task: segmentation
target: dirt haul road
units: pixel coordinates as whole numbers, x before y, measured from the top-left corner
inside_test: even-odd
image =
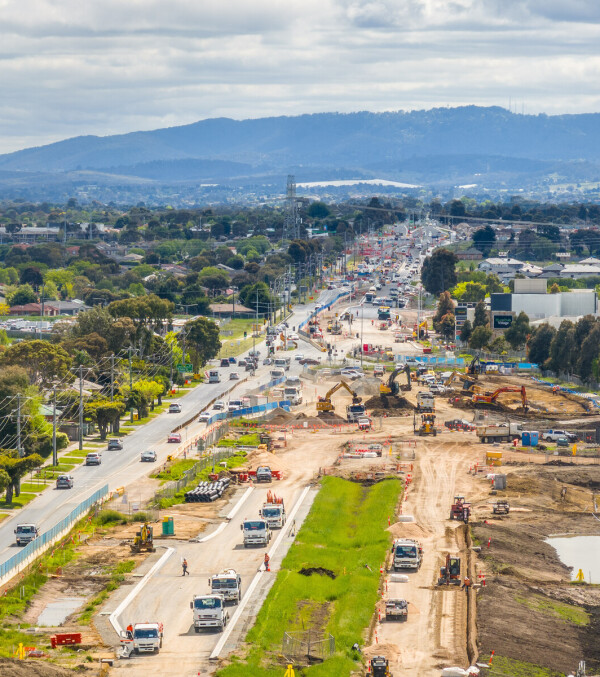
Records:
[[[461,554],[463,578],[466,572],[467,553],[462,522],[449,521],[450,506],[456,493],[464,494],[468,500],[482,495],[482,485],[467,474],[468,469],[478,459],[477,449],[469,446],[467,435],[455,434],[450,441],[432,440],[418,445],[413,470],[413,481],[408,490],[402,513],[414,515],[415,523],[400,522],[389,528],[394,538],[403,537],[416,538],[424,547],[424,561],[419,571],[408,573],[408,583],[388,583],[387,597],[401,597],[408,601],[408,620],[404,623],[382,621],[378,626],[378,643],[367,650],[367,654],[384,653],[390,658],[390,671],[395,675],[414,675],[439,677],[441,667],[455,665],[466,667],[469,663],[467,651],[467,595],[459,586],[436,586],[440,567],[444,564],[445,554]]]
[[[242,596],[246,596],[248,587],[263,563],[265,553],[270,549],[281,532],[274,529],[269,548],[244,548],[240,525],[245,518],[256,518],[269,490],[284,499],[288,515],[305,488],[313,479],[320,466],[331,464],[339,453],[330,433],[295,433],[286,450],[275,455],[264,453],[253,457],[252,466],[267,464],[284,472],[284,480],[268,484],[257,485],[233,519],[213,538],[203,543],[195,543],[184,541],[156,541],[156,546],[165,545],[175,548],[175,552],[149,581],[134,601],[124,610],[119,619],[122,628],[131,623],[155,620],[164,623],[164,636],[163,647],[158,655],[135,656],[126,661],[120,661],[116,666],[126,670],[129,677],[143,677],[173,674],[173,666],[177,665],[177,676],[192,677],[214,671],[216,664],[209,662],[209,656],[221,638],[221,632],[206,630],[196,635],[193,627],[190,603],[194,594],[207,594],[209,590],[208,580],[211,575],[233,567],[242,577]],[[243,616],[226,645],[223,655],[227,654],[250,627],[259,608],[258,594],[254,593],[249,601],[250,617]],[[271,560],[272,573],[264,575],[275,577],[285,549],[293,540],[293,524],[288,520],[281,545]],[[183,577],[181,563],[184,556],[188,562],[190,575]],[[104,610],[113,611],[119,601],[111,600]],[[228,605],[229,617],[233,616],[237,607]],[[199,537],[204,538],[212,532],[208,531]],[[113,644],[119,644],[115,633]]]

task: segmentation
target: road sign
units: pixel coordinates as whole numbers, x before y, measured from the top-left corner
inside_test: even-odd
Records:
[[[177,365],[177,371],[181,373],[189,372],[193,372],[193,366],[190,362],[185,364],[181,364]]]

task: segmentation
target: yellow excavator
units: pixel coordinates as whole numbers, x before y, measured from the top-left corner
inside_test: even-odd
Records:
[[[362,403],[362,398],[358,397],[356,392],[352,390],[348,384],[342,380],[330,389],[322,399],[320,396],[316,404],[316,408],[318,412],[332,412],[335,408],[331,401],[331,398],[339,389],[344,388],[352,395],[352,404],[355,405]]]
[[[417,324],[414,325],[413,334],[413,338],[420,339],[424,338],[428,338],[428,330],[427,319],[420,323],[417,328]]]
[[[136,534],[134,541],[130,545],[132,552],[137,553],[144,551],[151,552],[155,552],[155,549],[153,545],[153,527],[146,522],[145,522],[140,530]]]
[[[387,384],[383,383],[380,386],[380,395],[397,395],[401,391],[410,391],[412,387],[411,382],[411,372],[410,367],[407,363],[404,367],[395,369],[390,375],[388,379]],[[397,377],[404,372],[406,375],[407,384],[399,385],[396,381]]]
[[[430,435],[437,436],[437,431],[435,427],[435,423],[436,417],[434,413],[425,413],[421,415],[421,421],[418,425],[416,415],[415,413],[413,420],[413,432],[418,436],[423,436]]]
[[[466,375],[456,371],[453,371],[451,375],[448,379],[445,384],[449,388],[453,382],[460,380],[462,384],[462,388],[463,392],[467,392],[472,393],[477,392],[481,389],[477,385],[477,374],[471,375],[472,374]]]

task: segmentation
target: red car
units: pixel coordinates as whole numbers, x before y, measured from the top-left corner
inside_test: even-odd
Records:
[[[171,433],[168,437],[167,443],[181,443],[182,439],[180,433]]]

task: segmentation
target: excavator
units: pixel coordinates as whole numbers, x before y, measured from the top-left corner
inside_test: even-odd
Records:
[[[401,391],[410,391],[412,387],[411,382],[411,374],[410,365],[406,364],[404,367],[395,369],[390,375],[386,384],[382,383],[380,386],[380,395],[397,395]],[[396,379],[403,371],[406,375],[407,383],[403,385],[397,384]]]
[[[446,382],[445,385],[449,387],[452,383],[459,379],[462,383],[462,389],[465,394],[467,392],[472,393],[476,392],[477,384],[477,374],[472,376],[468,376],[454,370],[451,375]]]
[[[526,395],[526,389],[524,385],[519,387],[505,387],[499,388],[492,393],[487,393],[483,394],[479,393],[473,394],[472,399],[473,404],[497,404],[497,399],[500,394],[508,392],[520,393],[521,397],[522,405],[524,411],[527,411],[528,407],[528,403]]]
[[[331,401],[331,398],[339,389],[344,388],[349,392],[352,397],[352,404],[357,405],[362,402],[362,398],[358,397],[356,392],[352,390],[348,384],[342,380],[331,388],[324,397],[319,397],[319,398],[316,404],[316,408],[318,412],[332,412],[335,408]]]
[[[447,552],[445,561],[445,565],[440,568],[440,574],[437,585],[461,585],[460,570],[461,572],[461,562],[460,557],[452,556]]]
[[[428,332],[427,319],[426,319],[418,325],[415,323],[413,330],[413,338],[428,338]]]
[[[155,552],[155,549],[153,545],[153,528],[146,521],[141,528],[136,534],[134,541],[130,545],[132,552],[137,553],[144,551],[151,552]]]
[[[466,369],[466,373],[470,375],[476,376],[484,372],[484,367],[481,363],[480,357],[477,354],[469,364]]]

